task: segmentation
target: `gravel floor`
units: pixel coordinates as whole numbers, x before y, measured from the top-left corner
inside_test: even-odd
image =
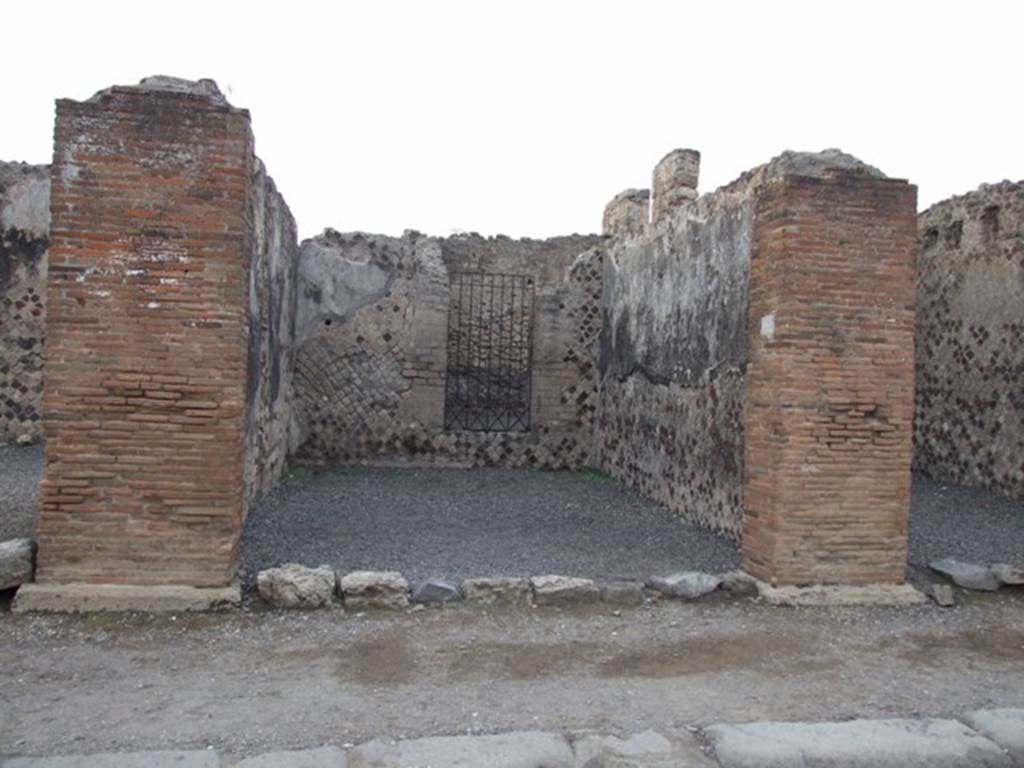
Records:
[[[42,445],[23,447],[0,444],[0,541],[16,538],[34,536],[36,527],[38,485],[42,475],[45,457]]]
[[[944,484],[917,475],[913,482],[909,556],[910,563],[921,566],[944,557],[953,557],[974,562],[995,562],[1004,561],[1024,563],[1024,500],[1015,500],[981,489]]]
[[[723,571],[739,565],[739,547],[728,539],[682,523],[667,510],[597,473],[547,472],[498,469],[382,468],[350,468],[311,476],[293,477],[250,512],[243,542],[243,573],[249,582],[258,570],[291,561],[312,564],[327,563],[341,570],[398,569],[412,582],[432,577],[459,579],[476,576],[557,573],[602,578],[640,579],[655,572],[686,569]]]

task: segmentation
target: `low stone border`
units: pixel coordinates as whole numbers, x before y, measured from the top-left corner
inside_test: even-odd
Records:
[[[862,605],[905,606],[927,602],[927,596],[910,585],[774,587],[759,581],[741,571],[718,574],[683,572],[662,576],[652,576],[643,583],[621,581],[602,583],[587,578],[559,575],[546,575],[531,577],[491,577],[467,579],[458,585],[439,579],[430,579],[411,588],[399,572],[358,571],[338,576],[327,566],[315,568],[289,564],[260,572],[257,579],[259,596],[269,605],[280,608],[344,607],[352,610],[401,609],[419,605],[440,605],[457,602],[526,607],[564,607],[601,604],[620,606],[639,606],[667,599],[697,600],[713,594],[726,593],[736,597],[756,597],[774,605],[799,606],[858,606]]]
[[[359,611],[464,602],[504,606],[563,607],[598,603],[619,606],[639,606],[665,599],[696,600],[715,593],[757,597],[774,606],[908,606],[926,602],[929,597],[940,606],[954,606],[957,599],[950,583],[933,583],[922,592],[909,584],[899,585],[776,587],[757,580],[740,570],[717,575],[692,571],[652,576],[644,581],[595,582],[591,579],[561,575],[471,578],[458,585],[441,579],[430,579],[412,587],[400,573],[392,571],[358,571],[339,575],[328,564],[313,568],[293,563],[261,571],[257,577],[257,591],[263,602],[275,608],[298,609],[341,607]],[[217,589],[198,589],[194,587],[32,583],[36,545],[30,538],[0,542],[0,589],[18,589],[12,608],[16,611],[207,611],[239,606],[240,592],[238,585]],[[1024,567],[1006,563],[980,565],[948,558],[931,563],[931,568],[965,590],[984,591],[1024,586]]]
[[[766,722],[711,726],[694,735],[683,732],[671,739],[652,730],[622,738],[590,731],[567,733],[524,731],[485,735],[438,736],[396,741],[377,739],[360,745],[326,746],[313,749],[265,753],[233,762],[213,751],[111,753],[52,757],[12,758],[2,762],[3,768],[263,768],[406,768],[410,766],[462,766],[466,768],[689,768],[806,768],[811,765],[838,768],[1005,768],[1024,765],[1024,708],[974,711],[957,720],[929,719],[856,720],[841,722]]]

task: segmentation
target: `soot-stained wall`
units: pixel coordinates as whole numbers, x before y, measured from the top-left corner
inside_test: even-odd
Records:
[[[599,237],[571,236],[540,241],[466,235],[435,239],[411,231],[399,238],[329,231],[302,244],[299,269],[298,348],[296,367],[296,416],[300,437],[299,458],[312,461],[368,462],[394,460],[554,468],[585,466],[590,460],[593,416],[597,395],[596,340],[599,333],[602,254]],[[530,279],[533,295],[530,424],[527,430],[477,431],[445,428],[445,390],[449,356],[449,312],[452,279],[457,273],[519,275]]]
[[[42,435],[41,404],[43,383],[42,356],[45,337],[45,304],[46,260],[50,222],[49,201],[50,167],[0,162],[0,444],[17,440],[24,442],[34,441]]]
[[[914,434],[914,466],[917,471],[944,481],[992,488],[1018,498],[1024,497],[1024,182],[1001,182],[934,205],[919,216],[918,305],[916,328],[916,386]]]
[[[250,195],[251,207],[251,263],[249,273],[249,338],[247,398],[248,413],[246,475],[247,499],[252,499],[272,489],[280,477],[288,457],[295,447],[292,380],[295,352],[298,245],[295,221],[284,199],[267,173],[263,163],[256,158]]]
[[[747,350],[746,327],[752,204],[745,184],[679,207],[644,235],[612,238],[604,272],[603,328],[601,340],[601,396],[595,443],[599,467],[688,519],[738,537],[742,524],[743,407]]]

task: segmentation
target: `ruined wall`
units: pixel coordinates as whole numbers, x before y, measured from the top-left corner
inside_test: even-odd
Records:
[[[294,389],[292,381],[295,357],[298,245],[295,221],[284,199],[267,173],[263,163],[257,159],[251,187],[251,264],[249,272],[249,310],[247,408],[246,497],[251,500],[271,490],[280,478],[289,454],[296,448],[293,412]]]
[[[0,162],[0,444],[17,440],[30,443],[42,435],[41,406],[43,384],[42,355],[45,336],[45,304],[46,259],[50,222],[49,203],[50,167]]]
[[[743,410],[747,348],[746,332],[749,261],[753,205],[745,185],[704,196],[694,204],[659,205],[661,221],[638,238],[636,218],[624,220],[622,233],[612,238],[605,263],[600,402],[595,441],[598,466],[691,521],[738,537],[742,526]],[[635,203],[635,193],[628,201],[618,197],[610,207]],[[610,213],[605,222],[624,219]]]
[[[1018,498],[1024,497],[1024,182],[1003,182],[936,204],[918,216],[919,243],[916,342],[917,378],[914,429],[914,469],[942,481],[989,487]]]
[[[301,445],[299,455],[306,460],[347,462],[399,460],[554,468],[584,466],[591,451],[591,424],[596,402],[595,342],[598,334],[602,259],[599,238],[576,236],[541,241],[467,235],[441,239],[409,232],[400,238],[330,231],[303,244],[300,260],[296,386]],[[473,431],[445,428],[445,390],[449,351],[449,310],[453,274],[468,273],[527,275],[533,291],[531,422],[527,431]]]
[[[40,493],[38,582],[169,583],[200,586],[222,585],[233,580],[244,505],[245,461],[251,412],[247,402],[253,378],[270,382],[274,365],[252,364],[255,349],[276,353],[270,346],[250,344],[250,289],[275,282],[271,244],[266,246],[268,277],[250,276],[259,229],[269,238],[274,225],[258,226],[259,177],[247,111],[230,106],[213,82],[152,78],[137,86],[113,87],[84,102],[58,100],[52,185],[44,407],[48,459]],[[262,286],[255,304],[270,318],[276,313]],[[264,448],[253,448],[251,455],[265,458]],[[256,390],[257,401],[275,401]]]

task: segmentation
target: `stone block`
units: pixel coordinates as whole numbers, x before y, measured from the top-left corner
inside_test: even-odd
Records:
[[[953,558],[945,558],[931,563],[929,567],[933,570],[946,576],[959,586],[976,591],[997,591],[1001,583],[988,566],[966,562]]]
[[[0,590],[5,590],[17,587],[31,580],[33,575],[36,546],[33,540],[26,538],[19,538],[0,543]]]
[[[530,582],[533,593],[534,602],[540,606],[566,606],[597,602],[600,598],[600,591],[594,581],[590,579],[557,575],[547,575],[532,578]]]
[[[715,591],[720,585],[722,580],[718,576],[700,572],[680,572],[666,576],[654,576],[648,579],[647,586],[652,589],[667,597],[690,599],[696,599]]]
[[[764,722],[741,725],[712,726],[705,732],[715,750],[717,759],[723,768],[806,768],[810,766],[827,766],[837,768],[1012,768],[1011,760],[995,743],[960,723],[950,720],[859,720],[832,723]]]
[[[334,569],[324,564],[316,569],[293,563],[261,571],[257,576],[257,586],[260,597],[271,606],[290,609],[301,608],[318,608],[330,605],[336,592],[337,578]]]
[[[398,609],[407,607],[409,603],[409,586],[405,578],[398,572],[356,571],[343,576],[340,583],[346,607],[353,610],[374,609]]]
[[[463,580],[461,587],[465,600],[490,605],[519,606],[529,605],[531,600],[531,590],[529,580],[525,578],[507,577],[483,577]]]

